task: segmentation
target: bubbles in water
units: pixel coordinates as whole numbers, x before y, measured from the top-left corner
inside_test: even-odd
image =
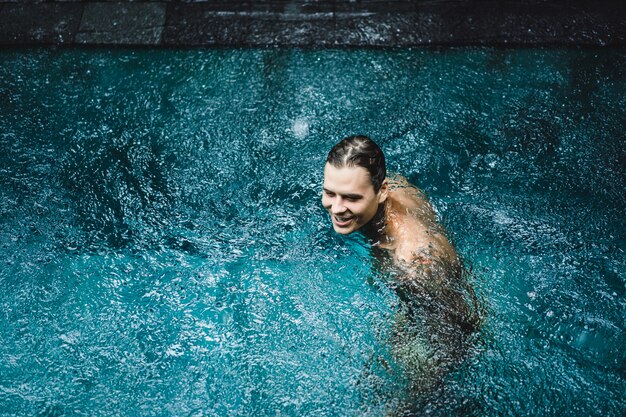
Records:
[[[292,123],[291,129],[294,135],[298,139],[302,139],[306,138],[309,134],[309,121],[304,118],[296,118]]]

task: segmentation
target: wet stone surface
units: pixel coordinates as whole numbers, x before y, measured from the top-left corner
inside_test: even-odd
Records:
[[[76,37],[76,42],[80,43],[101,44],[113,43],[130,44],[159,44],[165,18],[165,4],[159,3],[140,4],[136,3],[88,3],[85,7],[79,31]]]
[[[71,43],[80,23],[83,6],[79,4],[65,4],[57,3],[35,4],[2,3],[0,7],[0,44],[42,44]]]
[[[193,46],[346,46],[405,47],[431,45],[576,45],[591,46],[622,45],[626,43],[626,3],[614,0],[601,2],[556,0],[548,2],[538,0],[500,1],[324,1],[305,0],[289,1],[170,1],[100,1],[0,2],[0,45],[40,44],[85,44]]]

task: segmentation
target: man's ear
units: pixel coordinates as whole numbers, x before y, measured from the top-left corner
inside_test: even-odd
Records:
[[[387,179],[385,179],[381,185],[380,189],[378,193],[378,203],[380,204],[386,201],[386,200],[388,196],[389,188]]]

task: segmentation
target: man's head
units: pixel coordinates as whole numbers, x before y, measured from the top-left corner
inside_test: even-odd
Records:
[[[386,181],[386,169],[384,156],[380,148],[370,138],[363,136],[349,136],[334,146],[328,154],[324,170],[324,187],[322,199],[322,204],[331,214],[334,230],[341,234],[349,234],[359,229],[371,221],[377,213],[380,204],[384,203],[387,197],[388,189]]]

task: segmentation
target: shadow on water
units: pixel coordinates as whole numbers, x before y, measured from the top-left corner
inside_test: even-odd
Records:
[[[174,161],[168,161],[163,149],[154,138],[130,131],[116,132],[109,130],[91,138],[80,138],[75,146],[67,151],[67,158],[61,165],[60,176],[76,216],[77,227],[85,233],[84,249],[92,249],[102,245],[113,250],[132,247],[138,250],[158,244],[163,240],[163,235],[170,227],[170,223],[176,204],[176,196],[168,181]]]

